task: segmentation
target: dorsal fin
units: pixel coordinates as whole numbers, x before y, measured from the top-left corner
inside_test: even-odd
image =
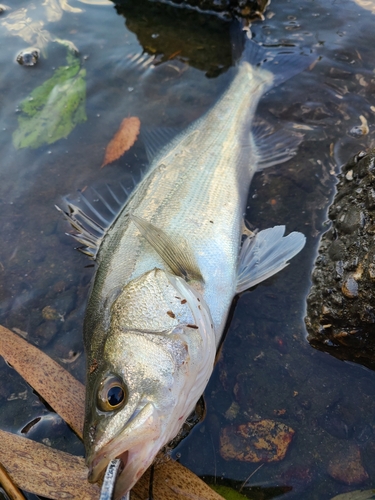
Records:
[[[151,162],[159,152],[179,134],[180,130],[176,128],[168,127],[160,127],[154,128],[142,126],[141,131],[141,137],[144,143],[145,148],[148,159]]]
[[[186,240],[178,237],[178,241],[174,240],[162,230],[158,228],[151,223],[136,215],[130,213],[130,217],[142,235],[171,269],[176,276],[180,276],[186,280],[196,280],[203,281],[201,274]]]
[[[72,237],[83,246],[76,248],[91,258],[95,260],[102,241],[106,233],[113,223],[117,218],[126,204],[132,189],[127,189],[121,182],[115,186],[107,184],[101,189],[90,188],[80,194],[76,200],[71,201],[67,198],[64,199],[66,210],[62,210],[60,207],[56,206],[76,232],[66,234]]]

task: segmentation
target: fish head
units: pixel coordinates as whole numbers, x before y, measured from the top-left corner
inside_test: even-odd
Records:
[[[203,392],[213,368],[215,353],[215,339],[212,322],[204,301],[186,282],[159,269],[155,269],[130,282],[121,292],[111,306],[110,323],[99,356],[94,349],[89,355],[89,360],[84,437],[90,482],[95,482],[101,479],[109,462],[116,458],[121,458],[122,468],[115,486],[115,499],[121,498],[135,483],[152,462],[160,449],[175,437]]]

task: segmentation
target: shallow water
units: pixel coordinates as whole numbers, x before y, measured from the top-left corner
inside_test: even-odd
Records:
[[[62,11],[58,1],[36,2],[13,0],[10,8],[0,15],[0,106],[0,148],[2,153],[0,168],[1,239],[0,254],[0,323],[21,333],[59,361],[80,380],[84,380],[82,322],[92,270],[86,257],[73,250],[74,242],[63,233],[69,229],[54,208],[63,198],[87,187],[122,180],[127,186],[138,180],[148,162],[141,139],[121,159],[101,170],[104,150],[124,117],[137,115],[145,126],[184,127],[204,112],[227,85],[231,75],[231,26],[215,17],[139,2],[131,9],[126,2],[116,10],[112,4],[92,5],[72,0],[69,4],[79,12]],[[315,350],[307,344],[303,319],[313,263],[340,164],[358,151],[373,144],[375,76],[372,57],[374,14],[352,1],[281,0],[270,5],[264,21],[252,24],[254,40],[273,45],[296,44],[314,52],[320,60],[312,67],[262,98],[258,116],[275,126],[298,127],[305,135],[297,156],[291,162],[257,175],[252,184],[246,217],[253,226],[261,229],[277,224],[286,224],[287,231],[300,230],[308,237],[306,247],[283,272],[238,298],[222,352],[205,396],[208,413],[206,418],[177,449],[182,463],[211,482],[230,479],[242,484],[260,465],[222,460],[219,451],[220,428],[266,418],[282,422],[295,429],[294,439],[283,462],[265,464],[249,479],[249,498],[286,498],[327,499],[360,486],[348,486],[329,477],[329,462],[353,448],[358,449],[369,478],[361,483],[362,488],[374,487],[375,459],[375,374],[359,365],[344,363]],[[81,68],[86,70],[86,121],[77,124],[66,138],[35,148],[16,149],[11,140],[21,114],[21,101],[53,75],[55,69],[66,64],[66,47],[53,39],[70,40],[78,49]],[[83,446],[64,423],[46,408],[22,379],[0,360],[0,428],[19,433],[32,419],[43,417],[26,435],[72,453],[83,453]],[[18,51],[38,44],[43,51],[36,67],[19,66],[15,61]],[[155,67],[130,62],[129,57],[143,53],[156,56]],[[369,134],[360,136],[361,115],[368,121]],[[57,311],[56,319],[47,319],[46,305]],[[13,13],[20,14],[17,26],[9,22]]]

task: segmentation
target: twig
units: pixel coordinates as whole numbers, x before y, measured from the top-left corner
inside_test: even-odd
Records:
[[[11,500],[25,500],[24,496],[15,484],[4,467],[3,467],[0,462],[0,483],[4,490]]]
[[[248,481],[254,476],[257,471],[261,469],[264,465],[264,463],[263,463],[257,467],[248,477],[241,486],[239,490],[240,494],[242,491],[242,490],[245,486]]]

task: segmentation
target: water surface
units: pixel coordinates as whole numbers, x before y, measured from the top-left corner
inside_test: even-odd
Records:
[[[1,71],[0,82],[0,196],[1,216],[0,277],[0,323],[22,334],[60,362],[79,379],[84,381],[82,322],[93,269],[86,257],[73,250],[74,242],[64,234],[69,229],[54,208],[63,198],[89,186],[122,181],[128,186],[138,181],[148,162],[141,139],[119,160],[101,170],[105,148],[125,116],[136,116],[148,127],[172,127],[181,129],[208,110],[232,77],[231,25],[218,18],[145,2],[96,5],[71,0],[69,10],[63,10],[58,0],[36,1],[13,0],[11,7],[0,16]],[[314,67],[266,94],[259,107],[259,116],[274,126],[297,128],[305,135],[297,156],[289,163],[257,175],[252,184],[246,219],[260,230],[275,224],[285,224],[288,232],[296,229],[307,235],[307,246],[282,273],[244,294],[237,300],[219,361],[206,391],[207,419],[178,447],[181,462],[210,481],[235,480],[240,486],[260,465],[222,460],[219,451],[219,429],[257,419],[273,419],[293,427],[295,436],[284,461],[264,465],[249,479],[249,498],[278,498],[331,499],[334,495],[357,488],[338,481],[328,475],[329,463],[352,448],[358,450],[369,478],[361,483],[362,488],[374,487],[375,463],[375,374],[359,365],[341,362],[308,346],[303,320],[312,267],[340,164],[361,149],[373,145],[375,76],[373,64],[374,14],[353,1],[280,0],[271,4],[263,21],[252,24],[254,40],[271,45],[296,45],[315,52],[318,60]],[[22,114],[22,101],[54,74],[55,69],[66,65],[67,47],[61,40],[70,41],[78,50],[79,70],[85,70],[86,99],[83,103],[87,119],[79,121],[67,137],[38,147],[17,149],[11,140]],[[19,433],[33,418],[43,417],[26,435],[72,453],[83,453],[83,445],[57,416],[48,410],[27,385],[10,367],[0,360],[0,428]],[[20,50],[37,45],[42,51],[36,67],[19,66],[15,59]],[[360,135],[361,116],[368,122],[369,134]],[[48,306],[58,313],[54,319],[48,319]],[[142,66],[130,58],[144,54]],[[11,15],[18,14],[17,24]]]

